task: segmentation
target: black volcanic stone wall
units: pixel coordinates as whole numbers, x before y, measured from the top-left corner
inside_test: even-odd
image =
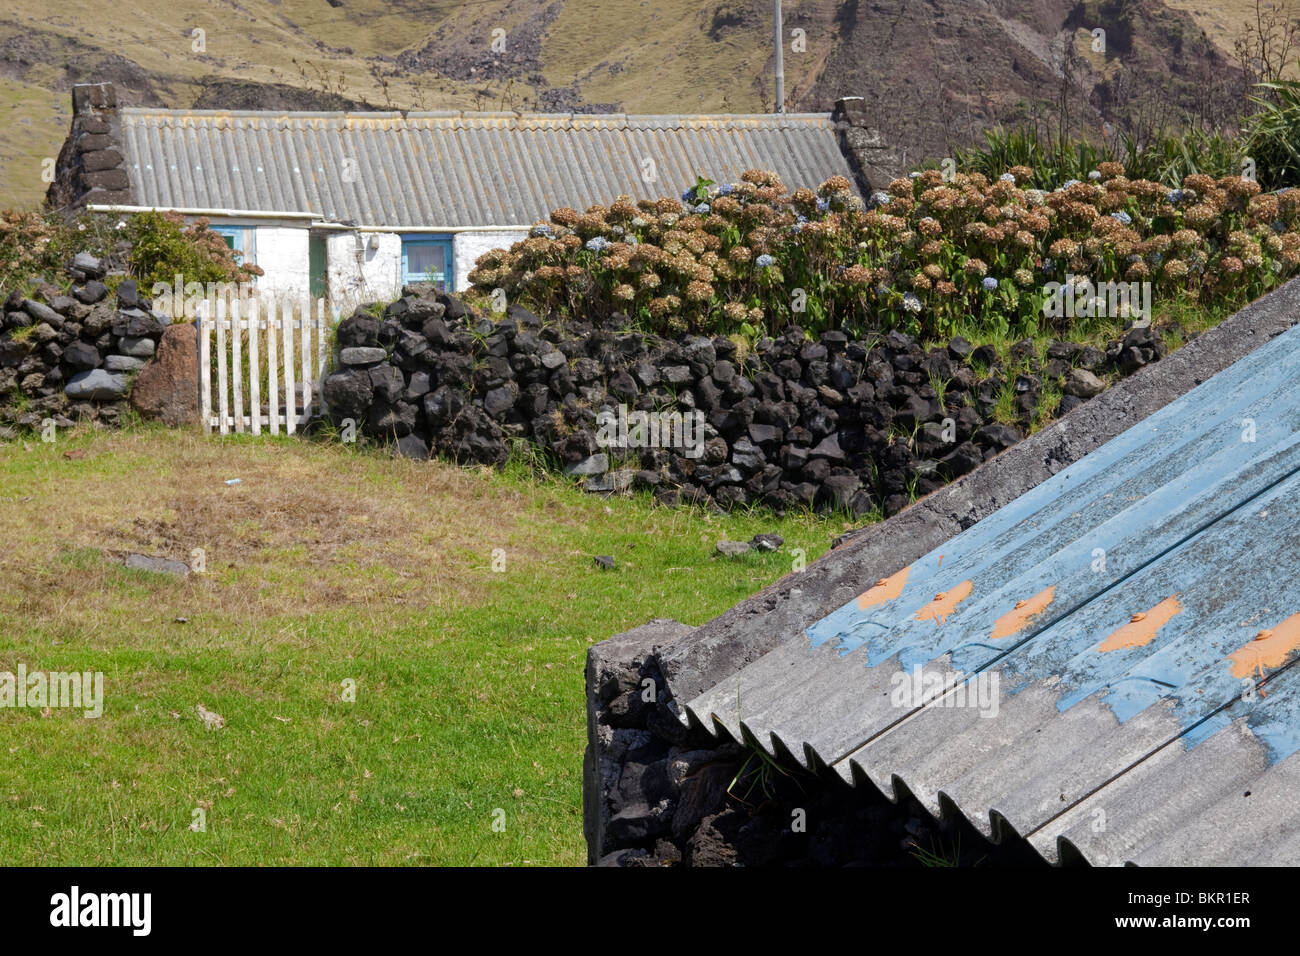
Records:
[[[106,264],[85,252],[74,257],[68,269],[73,282],[67,294],[53,284],[38,283],[32,299],[15,290],[4,298],[0,324],[0,438],[14,438],[18,428],[39,429],[47,418],[61,428],[72,426],[77,419],[91,419],[107,425],[119,425],[136,374],[152,357],[170,318],[153,311],[150,301],[141,295],[134,280],[122,280],[113,295],[105,286]]]
[[[1104,351],[1067,342],[1054,343],[1040,362],[1028,341],[1012,348],[1017,371],[1002,367],[993,349],[959,339],[927,351],[909,336],[893,331],[874,342],[853,341],[832,330],[811,341],[799,327],[758,342],[748,355],[725,337],[664,341],[621,326],[547,322],[517,305],[496,319],[476,315],[455,297],[413,285],[379,317],[363,307],[337,329],[336,370],[323,381],[324,396],[335,424],[351,418],[364,434],[394,442],[399,453],[418,459],[439,453],[460,462],[503,464],[513,439],[533,442],[593,492],[647,487],[664,503],[692,502],[723,507],[759,503],[780,511],[799,506],[891,515],[1020,440],[1042,401],[1044,382],[1054,380],[1065,393],[1054,413],[1060,415],[1102,391],[1107,372],[1129,373],[1166,354],[1159,330],[1137,326]],[[667,448],[613,449],[599,447],[597,413],[623,405],[632,410],[700,410],[707,440],[699,458]],[[1016,391],[1017,425],[993,421],[998,395],[1008,381]],[[932,385],[946,382],[942,400]]]

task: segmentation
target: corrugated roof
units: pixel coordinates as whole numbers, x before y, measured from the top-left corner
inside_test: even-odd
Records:
[[[862,582],[860,596],[685,705],[689,717],[832,767],[851,782],[869,781],[893,798],[910,791],[936,815],[960,812],[993,840],[1018,832],[1051,861],[1077,854],[1093,864],[1300,864],[1300,574],[1300,333],[1297,326],[907,567],[882,580]]]
[[[315,212],[332,221],[399,227],[528,225],[564,205],[583,210],[626,193],[638,198],[679,195],[701,175],[719,182],[734,180],[750,168],[774,170],[788,187],[815,186],[834,174],[853,178],[828,114],[685,116],[644,116],[571,114],[222,112],[122,109],[122,142],[137,204],[145,206]]]

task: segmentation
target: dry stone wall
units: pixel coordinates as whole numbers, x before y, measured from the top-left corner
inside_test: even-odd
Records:
[[[53,284],[39,283],[32,298],[16,290],[6,296],[0,321],[0,437],[13,437],[19,427],[38,429],[48,419],[60,427],[69,427],[82,418],[110,425],[119,424],[137,376],[151,363],[171,319],[155,311],[131,279],[122,280],[113,294],[105,284],[106,264],[85,252],[74,257],[69,269],[73,282],[67,294]]]
[[[441,453],[462,462],[503,464],[514,440],[533,444],[593,493],[645,488],[666,504],[694,503],[723,508],[760,503],[780,512],[795,508],[893,514],[1020,441],[1052,394],[1050,414],[1061,415],[1105,390],[1106,379],[1134,371],[1166,354],[1160,330],[1136,327],[1106,350],[1057,341],[1040,357],[1031,342],[1019,343],[1004,362],[993,348],[957,338],[929,350],[899,331],[865,342],[833,330],[812,338],[796,326],[748,347],[723,336],[663,340],[635,331],[618,315],[605,324],[547,322],[517,306],[498,317],[478,316],[458,300],[428,288],[409,287],[382,314],[363,308],[339,324],[336,370],[324,380],[324,396],[336,424],[350,419],[371,436],[393,442],[401,453],[418,459]],[[1015,391],[1009,417],[1005,390]]]

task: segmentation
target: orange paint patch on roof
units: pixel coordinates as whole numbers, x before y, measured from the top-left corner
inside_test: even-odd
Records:
[[[992,639],[1000,639],[1016,633],[1023,629],[1031,619],[1046,609],[1054,599],[1055,585],[1051,585],[1028,600],[1017,601],[1015,607],[996,621],[992,633]]]
[[[1265,668],[1276,668],[1285,663],[1289,655],[1300,646],[1300,612],[1284,620],[1272,629],[1261,630],[1252,641],[1231,654],[1227,659],[1233,662],[1232,675],[1238,678],[1244,678],[1257,673],[1262,679]]]
[[[947,591],[938,593],[932,601],[918,610],[915,615],[915,620],[925,620],[934,619],[937,626],[943,623],[955,610],[957,605],[966,599],[972,593],[973,585],[970,580],[966,580]]]
[[[1155,638],[1159,630],[1174,616],[1182,612],[1182,607],[1177,593],[1159,603],[1148,611],[1134,614],[1129,622],[1112,633],[1098,646],[1098,651],[1103,653],[1126,648],[1146,646]]]
[[[858,607],[864,610],[887,602],[896,599],[901,593],[910,572],[910,565],[888,577],[880,579],[874,586],[858,597]]]

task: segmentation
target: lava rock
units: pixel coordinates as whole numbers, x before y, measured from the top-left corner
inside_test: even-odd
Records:
[[[114,401],[126,397],[129,387],[126,377],[121,374],[111,373],[99,368],[78,372],[69,379],[64,389],[65,394],[72,399],[96,401]]]
[[[385,361],[388,357],[385,349],[377,347],[358,347],[343,348],[340,352],[339,359],[342,365],[355,366],[369,365]]]
[[[69,346],[62,355],[62,361],[70,368],[80,370],[87,370],[97,368],[103,363],[99,351],[89,343],[78,341]]]
[[[748,542],[742,542],[722,540],[717,542],[715,548],[717,553],[725,557],[737,557],[751,552],[751,544]]]
[[[349,368],[328,375],[323,385],[323,398],[338,420],[349,418],[359,422],[365,420],[374,395],[373,382],[365,369]]]
[[[1063,390],[1067,396],[1074,396],[1084,399],[1090,399],[1102,393],[1106,388],[1106,383],[1093,373],[1083,368],[1075,368],[1066,374],[1063,386]]]

